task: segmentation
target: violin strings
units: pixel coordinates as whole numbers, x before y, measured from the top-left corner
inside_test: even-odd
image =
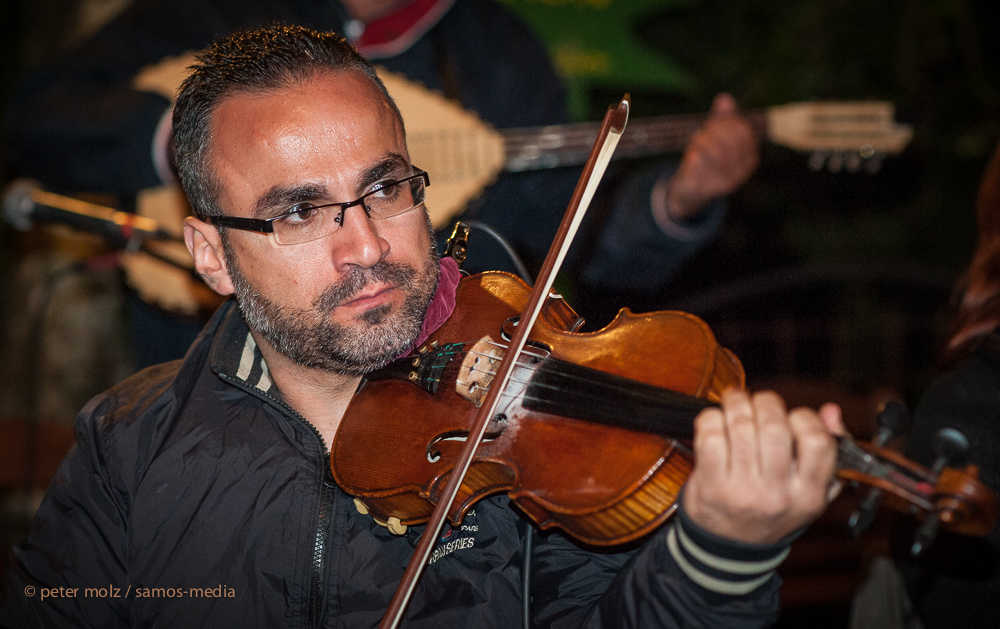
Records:
[[[864,450],[848,439],[841,439],[838,448],[838,466],[853,468],[870,477],[884,480],[914,495],[926,497],[928,484],[933,485],[934,479],[915,478],[907,470]],[[531,359],[547,357],[545,352],[529,346],[523,349],[518,359],[519,364],[511,376],[511,383],[522,386],[532,384],[533,375],[541,369]],[[596,404],[605,402],[609,391],[624,394],[632,391],[614,382],[606,382],[600,395],[590,386],[575,387],[573,393],[578,399],[582,398],[585,405],[589,400]],[[503,356],[479,351],[465,350],[467,344],[443,354],[449,356],[479,356],[492,361],[502,360]],[[500,398],[503,403],[509,403],[519,398],[523,401],[545,401],[540,397],[527,395],[526,390],[502,392]],[[578,374],[552,367],[550,363],[547,367],[551,374],[586,385],[590,382]],[[445,368],[461,369],[464,365],[451,361],[430,367],[436,374],[431,379],[439,382]],[[534,386],[561,392],[569,388],[535,381]],[[497,372],[474,366],[468,372],[492,376]],[[487,344],[506,351],[506,346],[492,341]]]
[[[916,494],[923,493],[920,487],[922,482],[933,482],[933,479],[915,479],[904,470],[869,453],[850,441],[841,441],[841,461],[868,475],[878,478],[883,478]],[[586,380],[576,374],[553,368],[550,373],[587,384]],[[585,387],[574,391],[577,395],[596,400],[604,396],[591,395]],[[534,383],[537,387],[560,391],[565,388],[545,383]],[[519,379],[513,376],[511,381],[521,385],[531,383],[530,376],[525,379]],[[539,368],[526,365],[522,365],[522,369],[534,373]],[[494,374],[475,367],[472,371],[490,375]],[[623,387],[611,385],[613,389],[623,393],[627,390]],[[540,399],[536,397],[529,398],[524,399]],[[515,371],[515,376],[520,372]]]
[[[586,386],[573,388],[572,391],[578,399],[592,400],[596,403],[605,401],[608,392],[624,395],[635,392],[625,386],[613,381],[604,383],[605,387],[599,394],[592,388]],[[533,374],[539,371],[539,367],[523,362],[511,374],[510,382],[519,385],[532,384],[536,387],[558,392],[571,389],[547,383],[532,382]],[[578,374],[549,366],[549,373],[586,385],[590,382]],[[873,463],[865,462],[865,452],[857,449],[861,454],[851,451],[845,451],[844,454],[849,458],[853,457],[857,462],[856,467],[872,469]],[[520,395],[521,400],[534,401],[546,401],[541,397],[527,395],[525,391],[519,393],[512,391],[501,392],[501,399],[509,399]],[[504,357],[485,353],[480,351],[467,351],[464,355],[477,355],[493,360],[499,360]],[[546,355],[536,348],[526,348],[521,353],[530,357],[542,357]],[[478,367],[471,367],[468,372],[493,376],[496,372]],[[903,477],[900,482],[914,488],[915,484],[910,479]],[[441,370],[454,364],[450,362],[436,367]],[[502,349],[507,349],[501,344],[492,342],[488,343]],[[893,476],[891,469],[880,476]],[[465,365],[458,365],[459,370]]]
[[[867,475],[875,478],[884,479],[917,495],[926,495],[926,490],[921,486],[929,479],[914,479],[909,470],[901,469],[896,465],[862,449],[852,441],[843,438],[839,443],[838,451],[841,455],[838,460]]]
[[[922,487],[929,483],[933,484],[933,479],[914,478],[909,471],[864,450],[848,439],[842,439],[839,443],[839,452],[838,461],[842,467],[850,467],[874,478],[883,479],[916,495],[926,495],[926,490]],[[512,375],[510,381],[518,386],[532,384],[532,375],[540,369],[529,362],[522,362]],[[579,387],[574,390],[574,394],[587,400],[603,401],[608,390],[624,393],[629,389],[612,382],[605,384],[607,388],[599,395],[592,393],[593,389],[586,387]],[[504,357],[477,351],[465,351],[456,349],[445,354],[451,356],[466,355],[478,355],[491,361],[500,360]],[[550,373],[571,380],[587,384],[587,380],[575,373],[548,366]],[[522,392],[509,391],[501,393],[501,399],[511,400],[519,395],[521,400],[544,401],[536,396],[529,396]],[[538,348],[524,347],[521,358],[543,358],[548,355]],[[431,380],[439,381],[444,368],[461,369],[462,365],[449,362],[431,367],[439,374]],[[535,382],[534,386],[555,391],[567,390],[567,388],[549,384]],[[493,376],[496,372],[478,367],[470,367],[469,372]],[[487,342],[491,345],[500,349],[506,349],[505,345],[495,342]]]

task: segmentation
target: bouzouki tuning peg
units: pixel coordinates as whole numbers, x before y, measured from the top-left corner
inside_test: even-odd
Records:
[[[838,173],[843,169],[844,163],[844,158],[842,154],[837,152],[832,153],[827,161],[827,169],[832,173]]]
[[[826,161],[826,155],[820,151],[815,151],[808,157],[808,166],[811,171],[818,172],[824,168]]]
[[[859,171],[861,166],[862,160],[860,154],[856,152],[846,154],[844,161],[846,170],[851,173],[855,173]]]

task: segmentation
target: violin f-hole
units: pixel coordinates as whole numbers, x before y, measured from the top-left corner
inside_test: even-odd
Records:
[[[436,437],[427,445],[426,451],[428,463],[437,463],[441,458],[441,454],[440,450],[436,448],[437,444],[447,441],[464,442],[468,440],[469,435],[469,431],[450,431]],[[505,430],[508,424],[508,419],[506,415],[502,413],[497,413],[491,420],[486,432],[481,442],[485,444],[500,437]]]

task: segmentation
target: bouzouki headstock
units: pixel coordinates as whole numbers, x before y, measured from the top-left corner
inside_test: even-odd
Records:
[[[897,123],[894,118],[895,104],[885,101],[833,102],[802,102],[770,107],[766,109],[766,136],[770,142],[810,154],[810,167],[817,171],[827,166],[832,172],[843,169],[854,171],[862,168],[868,172],[876,172],[885,156],[901,153],[912,139],[914,129],[909,125]]]

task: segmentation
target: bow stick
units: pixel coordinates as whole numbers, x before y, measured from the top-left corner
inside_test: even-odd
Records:
[[[498,404],[501,392],[505,390],[517,359],[544,304],[559,269],[623,132],[628,118],[629,98],[627,93],[616,107],[609,108],[581,176],[518,324],[517,330],[498,369],[489,392],[480,409],[464,449],[453,470],[389,606],[380,626],[381,629],[395,629],[400,621],[434,545],[448,512],[458,493],[466,474]]]

